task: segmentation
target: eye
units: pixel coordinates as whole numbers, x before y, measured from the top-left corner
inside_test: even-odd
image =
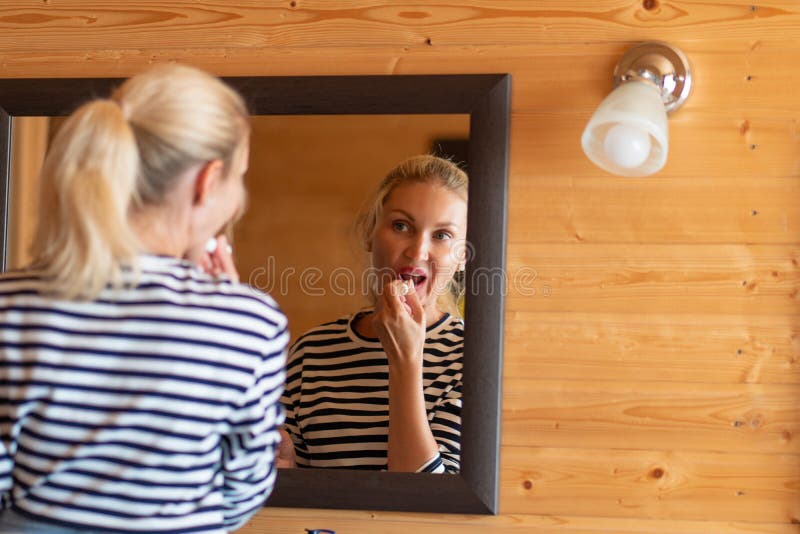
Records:
[[[446,231],[435,231],[433,235],[434,239],[441,240],[445,240],[453,238],[452,234]]]
[[[404,232],[409,230],[409,226],[406,222],[402,221],[393,221],[392,226],[392,228],[396,231],[400,232]]]

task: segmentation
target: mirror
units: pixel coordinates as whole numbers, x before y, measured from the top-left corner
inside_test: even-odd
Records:
[[[340,470],[281,470],[269,506],[392,510],[403,511],[467,513],[497,513],[498,492],[504,276],[510,81],[509,75],[448,75],[434,76],[272,77],[225,78],[246,98],[252,112],[259,115],[404,114],[468,114],[470,138],[468,152],[470,183],[467,238],[475,252],[467,267],[467,280],[472,282],[466,298],[464,372],[462,424],[462,469],[460,475],[438,475]],[[122,80],[89,78],[83,79],[0,79],[0,228],[3,269],[6,263],[11,136],[15,116],[64,116],[92,95],[105,95]]]

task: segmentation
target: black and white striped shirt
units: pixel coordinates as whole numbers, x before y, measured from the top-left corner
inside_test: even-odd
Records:
[[[378,339],[366,338],[355,331],[353,324],[365,311],[314,328],[299,338],[290,350],[286,390],[282,399],[286,412],[286,428],[295,443],[296,460],[299,467],[351,468],[356,469],[387,469],[388,430],[389,424],[388,371],[387,358]],[[439,449],[439,455],[418,469],[425,472],[456,473],[460,470],[460,437],[463,337],[463,321],[446,314],[440,321],[428,327],[424,349],[423,380],[424,395],[429,424]]]
[[[111,532],[189,532],[220,533],[240,527],[262,504],[273,488],[276,471],[274,463],[283,416],[279,401],[285,377],[286,319],[270,297],[241,284],[211,278],[189,263],[169,257],[143,256],[136,288],[107,289],[92,302],[58,300],[41,295],[42,282],[35,272],[21,271],[0,275],[0,490],[4,503],[23,515],[67,526]]]

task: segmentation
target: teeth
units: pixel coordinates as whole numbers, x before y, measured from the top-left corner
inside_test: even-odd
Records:
[[[427,278],[423,275],[416,275],[405,273],[402,274],[400,274],[400,279],[409,282],[414,283],[415,285]]]

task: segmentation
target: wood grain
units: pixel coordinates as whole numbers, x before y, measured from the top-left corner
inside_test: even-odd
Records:
[[[697,180],[710,180],[723,184],[729,179],[746,178],[753,184],[760,184],[753,178],[796,177],[800,171],[800,145],[795,118],[751,118],[745,112],[736,117],[715,117],[709,114],[695,113],[684,113],[680,110],[669,122],[669,158],[663,169],[654,177],[656,181],[679,177]],[[518,181],[529,182],[544,178],[561,177],[565,179],[608,178],[609,174],[594,166],[582,152],[580,142],[582,132],[592,113],[566,113],[554,111],[545,113],[513,113],[512,118],[511,155],[512,164],[511,187],[516,187]],[[627,179],[629,184],[638,184],[643,194],[651,184],[650,178]]]
[[[695,451],[800,454],[800,386],[737,384],[692,384],[680,383],[604,381],[587,376],[584,380],[567,381],[506,378],[503,385],[503,444],[508,446],[561,448],[580,447],[602,449],[661,449]]]
[[[712,245],[578,244],[566,245],[517,243],[509,244],[507,277],[509,281],[507,311],[600,313],[673,314],[795,315],[800,311],[800,247],[772,245]],[[493,290],[486,277],[481,278],[476,275],[472,291]]]
[[[532,45],[556,42],[598,43],[650,39],[655,31],[664,40],[727,39],[759,39],[764,35],[794,37],[800,24],[800,9],[795,2],[773,0],[756,5],[734,0],[723,2],[657,2],[648,10],[643,3],[620,0],[539,4],[505,1],[481,2],[441,1],[434,4],[394,3],[381,5],[366,1],[337,2],[334,7],[325,1],[266,4],[252,0],[225,1],[217,0],[201,3],[136,1],[113,7],[106,2],[84,0],[79,6],[29,1],[6,1],[0,20],[0,48],[11,50],[103,49],[111,39],[118,48],[151,47],[154,32],[164,36],[162,47],[278,47],[285,48],[408,45]]]
[[[797,534],[797,526],[792,524],[719,521],[656,520],[628,518],[622,520],[605,517],[526,514],[508,514],[492,517],[428,514],[402,514],[383,512],[338,511],[315,509],[302,510],[278,508],[266,508],[256,514],[250,522],[238,532],[242,534],[298,534],[309,528],[329,528],[339,533],[354,534],[404,534],[412,531],[421,534],[486,534],[491,532],[581,534],[597,533],[640,534],[666,533],[695,534],[723,533],[728,534]]]
[[[616,314],[509,312],[506,318],[509,325],[506,329],[504,375],[508,378],[535,379],[620,381],[624,383],[679,382],[687,391],[715,384],[800,384],[800,316],[700,315]]]
[[[535,168],[529,171],[519,166],[520,175],[513,177],[513,195],[510,202],[509,230],[514,241],[542,243],[632,243],[664,244],[673,243],[713,244],[736,243],[787,244],[796,243],[800,234],[800,181],[796,177],[752,179],[738,172],[714,178],[677,176],[665,173],[641,180],[603,175],[578,178],[539,174]],[[538,167],[541,163],[530,161],[531,167]]]
[[[9,253],[7,264],[9,268],[18,268],[26,265],[30,260],[29,248],[34,238],[38,199],[38,177],[43,161],[49,134],[49,119],[40,117],[15,118],[12,142],[12,159],[9,213]]]
[[[687,520],[712,520],[796,523],[800,517],[800,455],[742,454],[679,451],[664,449],[638,450],[621,450],[578,448],[556,448],[503,447],[502,514],[542,514]]]
[[[512,98],[515,113],[556,111],[566,114],[577,112],[588,116],[611,90],[613,67],[633,40],[620,43],[596,43],[588,47],[581,43],[496,46],[488,45],[458,46],[431,45],[331,48],[233,48],[226,44],[214,47],[154,48],[151,43],[144,47],[129,49],[62,48],[21,52],[0,48],[0,73],[5,77],[129,76],[154,63],[174,61],[187,62],[220,75],[419,74],[513,72]],[[800,82],[800,72],[783,66],[792,64],[800,52],[800,40],[773,40],[769,37],[759,40],[688,41],[679,43],[692,62],[696,82],[690,98],[674,118],[700,112],[717,119],[725,117],[738,121],[766,118],[794,118],[800,108],[800,99],[794,98],[794,89]]]

